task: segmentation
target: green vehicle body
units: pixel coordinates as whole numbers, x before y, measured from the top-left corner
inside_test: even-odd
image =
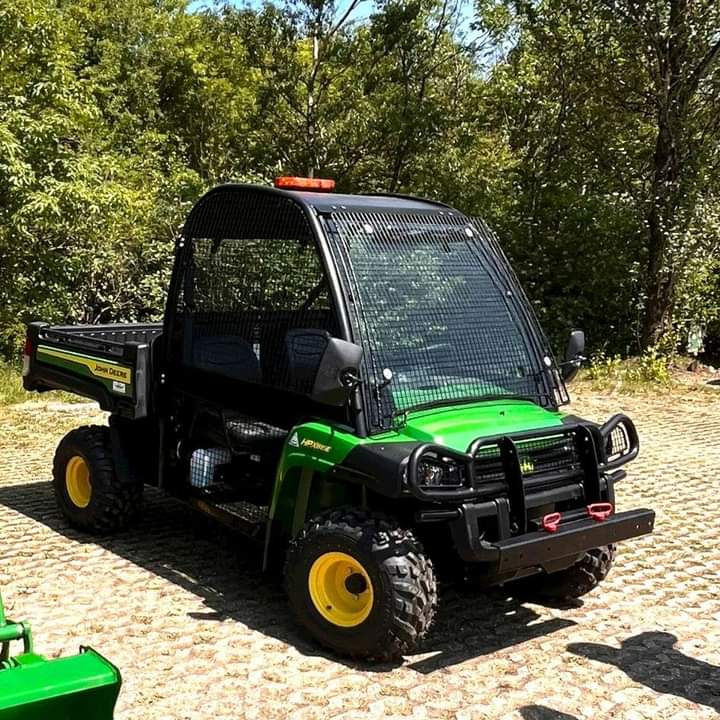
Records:
[[[32,632],[28,622],[16,623],[6,620],[2,600],[0,596],[0,720],[75,720],[79,718],[91,718],[99,720],[111,720],[121,685],[120,673],[113,665],[91,648],[82,648],[79,654],[71,657],[49,660],[34,652]],[[10,644],[17,641],[23,644],[22,653],[10,656]]]
[[[321,522],[352,544],[352,523],[399,526],[408,562],[427,575],[425,602],[433,611],[415,616],[417,640],[428,630],[436,600],[434,575],[416,539],[454,565],[486,586],[571,570],[591,551],[606,547],[609,566],[615,542],[653,531],[654,512],[643,509],[615,513],[614,487],[640,447],[632,420],[619,414],[601,425],[560,412],[569,399],[565,384],[579,369],[585,336],[573,331],[564,362],[558,363],[492,231],[442,203],[401,196],[350,196],[230,184],[211,190],[192,208],[178,241],[163,323],[58,326],[30,323],[24,357],[24,387],[41,392],[57,388],[92,398],[110,414],[109,429],[87,428],[69,434],[57,449],[54,480],[61,509],[77,528],[107,532],[128,522],[143,484],[156,486],[262,543],[265,568],[286,557],[302,564],[299,546],[322,534]],[[346,568],[359,597],[375,571],[386,573],[382,588],[391,587],[391,568],[368,570],[355,557]],[[88,477],[94,467],[114,480],[96,513]],[[307,616],[303,621],[325,645],[343,651],[343,634],[325,635],[323,620]],[[359,631],[352,652],[369,658],[380,652],[364,646]],[[333,570],[317,586],[333,592]],[[316,581],[300,579],[305,591]],[[409,640],[394,650],[414,647]]]
[[[408,414],[402,427],[370,437],[361,438],[328,424],[313,422],[295,426],[289,434],[289,439],[297,438],[298,446],[286,443],[281,457],[272,497],[270,518],[296,534],[308,513],[309,494],[308,486],[314,476],[326,477],[334,467],[341,466],[352,450],[359,446],[381,446],[391,443],[432,443],[446,446],[462,453],[475,437],[515,433],[536,429],[562,426],[563,413],[545,410],[529,401],[491,401],[412,412]],[[352,501],[354,496],[346,491],[335,495],[319,490],[315,510]],[[300,478],[299,487],[293,484],[291,490],[287,490],[288,480]],[[281,502],[285,491],[285,503]]]

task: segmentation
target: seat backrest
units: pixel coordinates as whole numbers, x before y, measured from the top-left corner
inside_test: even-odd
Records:
[[[195,338],[193,346],[193,363],[195,367],[219,373],[236,379],[253,382],[260,382],[260,367],[258,359],[250,343],[241,337],[230,335],[225,336],[203,336]]]
[[[308,392],[304,389],[299,389],[297,371],[302,375],[307,375],[306,368],[311,359],[306,357],[307,353],[316,354],[317,350],[312,350],[311,346],[324,348],[327,338],[334,334],[329,311],[292,311],[284,312],[266,313],[262,319],[259,338],[260,350],[260,361],[263,384],[285,389],[295,392]],[[300,335],[316,335],[316,339],[296,340]],[[303,387],[308,384],[300,382]]]
[[[291,389],[296,392],[308,394],[312,392],[319,365],[331,336],[328,331],[314,328],[296,328],[288,331],[285,338],[285,347],[287,355],[288,378]]]

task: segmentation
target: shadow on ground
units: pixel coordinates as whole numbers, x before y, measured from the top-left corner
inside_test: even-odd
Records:
[[[290,614],[278,576],[263,575],[260,567],[261,549],[249,541],[218,528],[180,503],[151,488],[147,490],[143,517],[134,528],[110,537],[91,537],[68,527],[57,509],[50,482],[0,487],[0,503],[77,542],[94,543],[200,597],[207,607],[207,612],[190,614],[194,619],[213,620],[232,619],[296,647],[302,654],[323,656],[363,670],[382,671],[392,668],[392,664],[373,665],[341,659],[326,653],[301,633]],[[487,594],[448,587],[441,592],[441,607],[437,623],[424,649],[425,655],[419,659],[408,658],[408,667],[422,673],[428,673],[554,632],[574,624],[568,620],[556,618],[538,622],[539,614],[499,591]]]
[[[416,660],[410,658],[407,667],[422,673],[428,673],[463,662],[471,658],[483,656],[573,626],[574,622],[564,618],[541,619],[539,614],[501,590],[481,591],[450,586],[442,589],[440,596],[440,606],[435,626],[427,640],[425,651],[433,651],[432,655]]]
[[[596,661],[614,665],[624,671],[631,679],[661,693],[673,694],[698,704],[703,704],[720,713],[720,667],[692,658],[675,649],[676,636],[663,632],[645,632],[623,641],[620,649],[601,644],[587,643],[568,644],[568,651]]]
[[[540,705],[527,705],[518,709],[524,720],[577,720],[576,716],[568,714]]]

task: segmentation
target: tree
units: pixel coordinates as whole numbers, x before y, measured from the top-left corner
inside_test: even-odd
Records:
[[[236,23],[247,49],[247,61],[258,77],[257,105],[254,117],[254,132],[261,137],[265,163],[279,171],[313,176],[319,172],[332,174],[342,163],[343,146],[352,145],[352,121],[356,118],[359,82],[355,61],[357,40],[353,28],[354,14],[368,0],[350,0],[341,11],[333,0],[291,0],[279,7],[267,3],[261,11],[224,9],[225,15]]]
[[[14,353],[27,319],[103,321],[158,317],[162,310],[172,239],[190,204],[210,185],[233,180],[265,183],[278,173],[334,176],[341,191],[401,192],[436,197],[494,224],[557,347],[572,326],[586,327],[591,345],[623,352],[656,343],[664,332],[717,318],[717,262],[703,258],[720,248],[717,200],[720,196],[719,3],[708,0],[540,0],[475,0],[478,29],[469,33],[463,14],[469,0],[292,0],[241,9],[229,3],[194,12],[185,0],[20,0],[0,7],[0,340],[0,354]]]
[[[52,1],[22,0],[0,10],[0,30],[5,40],[0,55],[0,335],[0,352],[13,356],[23,331],[23,323],[32,320],[93,322],[158,317],[164,304],[164,287],[171,261],[171,244],[188,200],[196,196],[201,186],[195,173],[186,169],[178,153],[176,140],[160,129],[158,80],[170,74],[145,65],[142,72],[132,73],[134,62],[147,51],[142,38],[156,37],[148,31],[148,17],[160,37],[158,15],[170,20],[174,13],[169,5],[153,14],[151,2],[139,2],[121,8],[67,2],[60,11]]]
[[[509,191],[494,220],[539,315],[558,349],[564,346],[570,327],[582,327],[587,331],[590,348],[624,352],[634,343],[638,290],[643,253],[642,220],[636,198],[642,194],[644,164],[649,133],[644,117],[632,112],[608,112],[608,104],[612,89],[604,85],[608,66],[622,64],[622,58],[601,41],[599,19],[581,28],[565,5],[548,3],[517,8],[511,3],[483,8],[482,23],[504,53],[492,67],[484,106],[488,122],[506,135],[509,155]],[[634,72],[633,66],[617,68],[626,75]]]
[[[604,308],[613,307],[618,296],[623,300],[617,306],[638,307],[637,323],[618,312],[615,328],[634,323],[639,347],[653,345],[671,328],[677,278],[688,259],[700,248],[698,234],[690,232],[717,182],[710,171],[718,163],[718,35],[720,6],[711,2],[608,0],[600,4],[583,0],[540,2],[482,2],[478,4],[479,20],[507,50],[492,77],[511,107],[509,123],[516,147],[522,147],[520,163],[529,244],[543,232],[556,240],[539,240],[544,247],[557,247],[561,235],[569,235],[568,221],[584,206],[589,211],[565,243],[572,253],[590,229],[594,237],[593,247],[582,246],[599,261],[586,264],[585,280],[604,270]],[[598,303],[600,295],[586,290],[580,294]],[[541,295],[565,294],[559,286],[555,292],[544,290]],[[565,258],[581,272],[571,255]]]
[[[607,0],[608,18],[617,28],[616,37],[626,38],[627,52],[645,67],[649,83],[645,88],[637,87],[636,94],[645,98],[655,116],[656,130],[646,220],[648,248],[645,313],[642,331],[643,346],[653,345],[671,326],[676,280],[679,269],[674,261],[675,243],[682,243],[702,194],[703,171],[708,165],[708,146],[715,149],[720,135],[720,109],[717,92],[720,85],[720,5],[712,0],[693,2],[689,0],[655,0],[651,3],[632,0]],[[709,164],[716,167],[720,156],[716,150]]]

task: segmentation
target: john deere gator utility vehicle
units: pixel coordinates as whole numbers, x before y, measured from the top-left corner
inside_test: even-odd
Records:
[[[652,531],[652,510],[614,511],[614,486],[638,451],[637,433],[630,419],[618,414],[601,426],[558,412],[568,399],[564,382],[576,371],[583,348],[583,333],[572,333],[567,361],[558,365],[515,277],[488,226],[440,203],[403,196],[334,194],[331,181],[280,178],[275,187],[224,185],[207,192],[191,211],[178,240],[163,324],[58,327],[36,322],[29,326],[25,356],[25,388],[42,391],[58,388],[96,399],[110,414],[109,427],[84,427],[71,432],[59,444],[54,465],[54,484],[60,508],[73,526],[104,533],[125,526],[137,512],[144,484],[155,485],[259,540],[267,567],[282,556],[290,604],[302,624],[324,645],[352,657],[385,658],[411,651],[429,630],[437,603],[435,568],[457,570],[489,586],[519,579],[547,595],[578,596],[589,591],[608,574],[616,542]]]
[[[92,649],[83,647],[78,656],[49,660],[34,652],[32,632],[29,624],[25,622],[16,623],[6,619],[2,601],[0,596],[0,720],[78,720],[88,718],[94,720],[111,720],[121,684],[119,670]],[[23,643],[22,653],[14,656],[10,655],[11,645],[15,640]]]

